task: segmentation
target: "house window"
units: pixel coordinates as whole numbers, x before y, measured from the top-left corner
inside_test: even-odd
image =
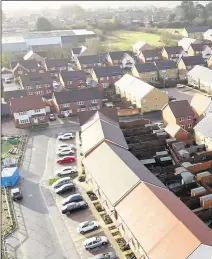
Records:
[[[28,95],[33,95],[33,92],[28,92]]]
[[[46,93],[51,93],[52,91],[51,90],[47,90]]]
[[[180,118],[179,119],[180,122],[184,121],[184,117],[182,117]]]
[[[27,119],[25,120],[20,120],[19,122],[20,124],[24,124],[29,123],[29,120]]]
[[[98,103],[98,99],[95,99],[90,102],[92,103],[95,104],[93,103]]]
[[[19,112],[19,115],[26,115],[28,113],[25,111],[23,112]]]
[[[182,128],[185,129],[185,125],[181,125]]]
[[[48,84],[45,84],[45,87],[50,87],[52,85]]]
[[[44,120],[46,118],[44,117],[39,117],[40,120]]]
[[[188,116],[187,119],[190,120],[191,120],[191,116]]]
[[[107,83],[102,83],[103,88],[108,88],[109,84]]]
[[[188,128],[192,128],[192,124],[188,124]]]
[[[26,86],[26,89],[32,89],[32,87],[30,86]]]
[[[62,70],[66,70],[66,67],[60,67],[61,72]]]
[[[71,85],[72,83],[72,81],[68,81],[68,84]]]
[[[84,105],[84,102],[82,101],[76,103],[79,105]]]
[[[67,104],[63,104],[63,107],[69,107],[70,106],[69,103],[65,103]]]
[[[55,67],[50,68],[51,71],[54,71],[55,69]]]
[[[104,77],[100,77],[100,81],[103,81],[104,79]]]
[[[34,112],[36,113],[40,113],[40,109],[35,109]]]
[[[83,83],[85,81],[81,80],[78,80],[78,83]]]
[[[116,76],[112,76],[112,79],[116,79]]]
[[[45,93],[42,91],[37,91],[36,94],[39,95],[43,95]]]

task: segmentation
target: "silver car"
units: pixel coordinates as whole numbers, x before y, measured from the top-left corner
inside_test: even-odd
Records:
[[[112,252],[107,252],[109,253],[104,253],[96,255],[97,256],[92,257],[92,259],[116,259],[117,258],[116,254]]]
[[[108,240],[107,237],[103,236],[99,236],[101,237],[93,237],[86,239],[83,243],[84,246],[86,250],[90,250],[95,248],[101,246],[108,244]]]

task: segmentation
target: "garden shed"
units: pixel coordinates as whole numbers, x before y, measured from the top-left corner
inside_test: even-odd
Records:
[[[2,171],[1,182],[1,186],[7,187],[14,186],[17,182],[19,178],[20,177],[18,168],[16,167],[12,167],[8,168],[4,168]]]

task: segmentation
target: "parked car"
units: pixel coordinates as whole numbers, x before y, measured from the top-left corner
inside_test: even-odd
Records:
[[[70,148],[74,150],[76,150],[76,147],[72,144],[63,144],[58,147],[58,151],[59,151],[65,148]]]
[[[72,133],[64,133],[66,134],[60,135],[56,138],[59,140],[66,140],[73,139],[74,138],[74,134]]]
[[[61,164],[66,163],[71,163],[76,161],[76,160],[75,156],[67,156],[65,157],[64,157],[60,159],[57,160],[57,163]]]
[[[77,172],[77,167],[75,166],[68,166],[70,167],[66,167],[57,172],[57,176],[59,176],[59,177],[68,175],[73,174]]]
[[[52,184],[52,188],[56,189],[57,188],[58,188],[63,185],[67,183],[72,183],[72,179],[69,177],[66,177],[59,179]]]
[[[169,101],[175,101],[177,99],[175,97],[171,96],[169,96]]]
[[[66,183],[61,186],[60,187],[55,189],[55,193],[57,194],[61,194],[66,192],[69,191],[75,191],[76,188],[73,182],[68,182],[70,183]]]
[[[74,150],[70,148],[66,148],[66,149],[61,150],[57,152],[58,157],[59,156],[63,156],[72,155],[76,152]]]
[[[65,214],[73,212],[79,210],[85,209],[89,206],[88,205],[85,201],[81,201],[79,202],[74,202],[67,204],[61,208],[62,215],[63,214]]]
[[[8,84],[12,83],[12,78],[10,77],[6,78],[5,79],[5,83]]]
[[[102,253],[97,255],[93,257],[91,258],[93,259],[116,259],[117,258],[116,254],[112,252],[107,252],[109,253]]]
[[[86,239],[83,243],[84,246],[86,250],[90,250],[95,248],[101,246],[108,244],[108,240],[107,237],[103,236],[99,236],[101,237],[93,237]]]
[[[182,84],[177,84],[177,86],[175,87],[180,88],[184,88],[186,86]]]
[[[66,198],[62,200],[61,204],[64,206],[67,204],[74,202],[78,202],[83,200],[82,196],[78,193],[71,195]]]
[[[14,188],[12,189],[11,190],[11,196],[14,201],[19,200],[21,200],[23,198],[22,193],[20,188]]]
[[[81,234],[83,234],[89,231],[96,230],[99,226],[98,222],[96,221],[85,221],[81,223],[80,223],[77,228],[77,232]]]
[[[49,117],[50,122],[51,121],[55,121],[56,120],[56,116],[54,114],[50,114]]]

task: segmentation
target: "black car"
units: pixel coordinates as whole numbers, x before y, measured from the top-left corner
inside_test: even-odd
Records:
[[[84,201],[79,201],[81,202],[74,202],[67,204],[61,208],[62,215],[63,214],[65,214],[70,213],[75,211],[84,209],[88,208],[88,204]]]
[[[13,188],[15,189],[11,189],[11,196],[14,201],[19,200],[21,200],[23,197],[21,191],[21,189],[19,188]]]
[[[175,101],[177,99],[175,97],[171,96],[169,97],[169,101]]]

